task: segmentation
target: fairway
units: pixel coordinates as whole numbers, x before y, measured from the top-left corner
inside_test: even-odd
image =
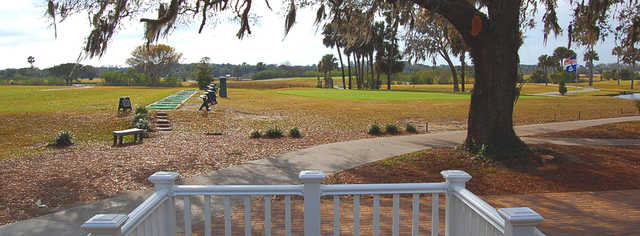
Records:
[[[470,98],[469,94],[462,94],[438,92],[422,92],[400,91],[382,91],[360,90],[350,90],[328,89],[296,89],[294,90],[283,90],[276,92],[279,94],[290,95],[326,99],[353,100],[389,101],[409,101],[432,100],[464,100]]]
[[[77,111],[110,110],[116,111],[119,97],[130,96],[133,105],[147,105],[181,90],[180,88],[154,88],[132,87],[101,87],[83,88],[63,86],[54,87],[48,86],[0,86],[0,113],[42,112]]]

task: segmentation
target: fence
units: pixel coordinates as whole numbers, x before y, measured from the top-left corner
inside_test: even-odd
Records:
[[[264,235],[271,235],[271,210],[272,196],[284,197],[285,217],[285,235],[291,235],[291,196],[300,196],[304,198],[304,236],[321,235],[321,196],[333,198],[333,235],[340,235],[340,197],[347,195],[353,196],[353,235],[360,235],[360,195],[373,195],[373,235],[380,235],[380,195],[393,195],[392,235],[399,236],[399,195],[412,195],[412,235],[419,235],[420,221],[419,216],[420,196],[430,194],[432,198],[432,215],[431,236],[439,235],[439,195],[446,195],[445,220],[445,236],[463,235],[476,236],[492,235],[519,236],[539,236],[544,235],[535,227],[544,219],[530,208],[504,208],[497,210],[465,188],[465,183],[472,178],[465,171],[449,170],[440,172],[447,182],[435,183],[384,184],[365,184],[323,185],[324,174],[319,171],[303,171],[298,175],[302,185],[236,185],[216,186],[174,185],[179,174],[170,172],[157,172],[148,178],[154,185],[155,192],[128,215],[112,214],[97,214],[83,224],[82,228],[93,236],[131,236],[164,235],[173,236],[177,234],[176,207],[175,198],[184,198],[184,235],[192,235],[191,197],[204,196],[203,210],[204,236],[210,236],[212,231],[211,224],[212,213],[210,202],[212,196],[221,197],[224,203],[224,231],[226,236],[231,236],[231,197],[242,197],[244,204],[245,235],[252,235],[251,214],[251,196],[264,196]]]

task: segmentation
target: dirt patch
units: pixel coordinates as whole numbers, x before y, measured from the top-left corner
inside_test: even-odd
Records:
[[[330,184],[408,183],[413,182],[440,182],[444,181],[439,171],[457,169],[466,171],[473,177],[467,185],[472,192],[479,195],[492,195],[557,192],[598,191],[630,189],[640,188],[640,181],[637,177],[640,173],[640,147],[634,146],[571,146],[549,145],[533,145],[532,148],[537,151],[529,159],[542,159],[543,164],[533,164],[527,169],[515,169],[506,167],[502,164],[476,160],[473,155],[453,148],[440,148],[403,155],[383,160],[334,174],[327,177],[325,183]]]

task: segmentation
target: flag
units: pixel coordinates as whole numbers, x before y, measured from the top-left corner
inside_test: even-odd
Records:
[[[577,72],[577,63],[576,56],[571,56],[573,57],[566,58],[564,59],[563,64],[567,72]]]

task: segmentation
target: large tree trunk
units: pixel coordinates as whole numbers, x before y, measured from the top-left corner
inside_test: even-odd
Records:
[[[466,52],[463,51],[460,55],[461,69],[461,91],[464,92],[465,92],[465,81],[466,63]]]
[[[348,85],[348,89],[352,89],[352,82],[351,67],[351,63],[350,58],[351,54],[345,54],[347,55],[348,67],[348,74],[349,78]]]
[[[345,89],[346,88],[345,75],[344,67],[342,58],[339,46],[338,47],[337,41],[335,44],[338,54],[340,62],[342,74],[342,79],[343,89]]]
[[[452,74],[453,80],[453,91],[455,92],[459,92],[459,87],[458,83],[457,72],[451,60],[451,59],[446,51],[439,51],[440,54],[447,63],[449,67]]]
[[[472,94],[468,122],[467,137],[465,143],[467,147],[476,151],[479,145],[486,145],[489,152],[498,154],[498,156],[506,156],[510,153],[517,153],[526,149],[526,145],[519,139],[513,128],[513,117],[514,102],[516,95],[516,85],[518,77],[518,65],[519,61],[518,54],[520,33],[519,28],[519,19],[520,1],[498,1],[493,3],[488,11],[492,14],[489,18],[483,18],[484,25],[481,32],[475,36],[467,33],[465,39],[472,46],[471,55],[474,61],[474,68],[476,77],[475,84]]]

